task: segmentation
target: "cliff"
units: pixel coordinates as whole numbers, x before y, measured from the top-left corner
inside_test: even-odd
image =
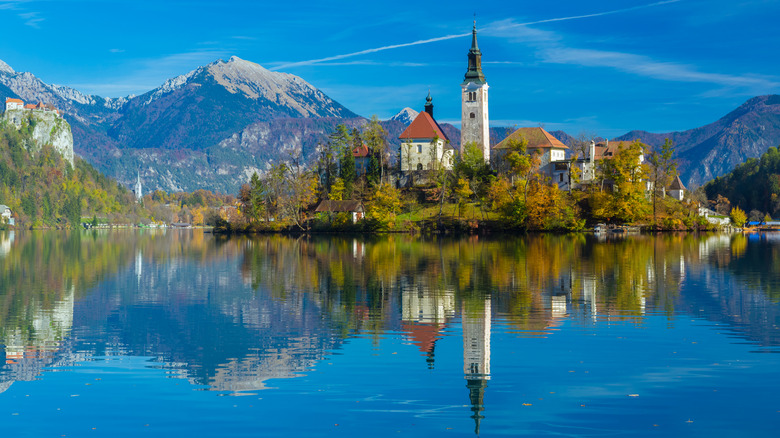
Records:
[[[3,120],[14,125],[18,129],[24,129],[29,131],[33,140],[32,144],[26,144],[27,149],[33,154],[39,151],[41,147],[47,144],[51,144],[63,157],[67,161],[73,166],[74,161],[73,137],[70,125],[60,116],[56,113],[51,111],[33,110],[17,110],[15,109],[6,111],[3,116]]]

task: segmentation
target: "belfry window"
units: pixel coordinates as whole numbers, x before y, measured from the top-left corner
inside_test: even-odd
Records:
[[[477,93],[475,92],[467,92],[467,100],[470,101],[476,101],[477,97]]]
[[[470,113],[470,118],[473,119],[475,118],[475,113]]]

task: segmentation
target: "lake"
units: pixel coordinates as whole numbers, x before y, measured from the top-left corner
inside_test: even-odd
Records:
[[[445,238],[400,235],[361,237],[319,236],[294,238],[282,236],[222,237],[193,230],[0,232],[0,414],[3,436],[518,436],[631,436],[776,437],[780,418],[780,234],[671,234],[604,239],[589,235],[545,235]]]

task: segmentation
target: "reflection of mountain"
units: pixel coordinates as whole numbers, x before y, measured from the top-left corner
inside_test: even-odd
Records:
[[[0,264],[0,324],[5,362],[0,382],[34,378],[45,365],[71,362],[85,355],[121,354],[151,357],[196,384],[223,391],[253,391],[270,386],[269,379],[291,378],[306,373],[354,334],[404,332],[413,351],[421,350],[432,369],[436,345],[450,335],[451,325],[461,317],[463,332],[463,368],[477,425],[481,422],[490,367],[491,318],[495,315],[507,324],[506,329],[521,336],[548,336],[571,325],[590,325],[619,320],[638,322],[659,311],[673,318],[680,308],[696,315],[727,322],[735,334],[759,345],[778,346],[776,303],[778,244],[766,241],[749,242],[742,235],[731,238],[668,235],[604,242],[582,237],[538,235],[515,239],[468,238],[432,240],[415,236],[384,236],[365,239],[333,237],[291,238],[280,236],[221,238],[190,231],[154,233],[18,233]]]
[[[233,244],[231,248],[222,247],[223,254],[207,263],[177,258],[150,263],[140,263],[104,284],[92,295],[77,305],[80,326],[89,328],[90,337],[79,339],[81,349],[93,344],[92,350],[97,354],[109,344],[120,345],[125,354],[154,357],[167,366],[179,368],[190,381],[218,390],[235,391],[264,389],[267,379],[293,377],[305,371],[341,342],[331,331],[320,304],[312,295],[292,293],[284,297],[275,297],[267,290],[254,290],[237,275],[240,258]]]

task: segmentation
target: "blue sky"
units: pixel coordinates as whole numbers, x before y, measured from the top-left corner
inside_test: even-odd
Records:
[[[780,93],[779,31],[780,1],[681,0],[660,2],[619,0],[586,2],[569,0],[539,2],[479,1],[418,2],[314,1],[269,2],[261,1],[198,1],[0,0],[0,17],[4,35],[0,40],[0,58],[18,71],[30,71],[46,82],[67,85],[88,93],[111,97],[142,93],[161,85],[165,80],[215,60],[235,55],[268,68],[299,75],[360,115],[388,118],[406,105],[420,111],[430,88],[438,121],[459,122],[459,86],[465,72],[472,22],[476,14],[484,71],[490,86],[490,115],[492,126],[543,126],[549,130],[562,129],[573,135],[584,133],[612,137],[637,128],[661,133],[709,124],[755,95]]]

